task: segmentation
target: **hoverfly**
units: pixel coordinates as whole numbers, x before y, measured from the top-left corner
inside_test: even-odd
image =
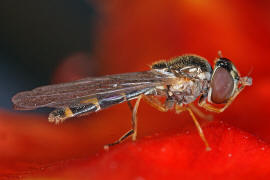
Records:
[[[136,115],[141,98],[147,102],[155,108],[163,112],[174,109],[177,113],[188,111],[192,118],[195,124],[200,136],[208,150],[210,150],[209,146],[202,129],[194,114],[195,113],[201,117],[206,117],[192,103],[199,97],[198,105],[207,110],[218,113],[223,112],[246,86],[252,86],[252,77],[240,77],[239,73],[233,64],[229,59],[222,57],[221,52],[216,60],[214,70],[205,58],[195,55],[185,55],[174,58],[169,61],[160,61],[152,64],[151,70],[147,71],[112,75],[94,78],[91,77],[72,82],[60,84],[39,87],[32,90],[18,93],[12,99],[15,109],[20,110],[30,110],[43,107],[52,107],[57,109],[50,113],[48,118],[50,122],[59,123],[69,118],[79,116],[98,111],[123,102],[127,102],[132,109],[132,129],[127,132],[118,140],[108,145],[113,145],[119,143],[128,137],[132,135],[132,140],[136,140],[137,130],[137,120]],[[133,108],[129,101],[133,99],[137,99]],[[214,104],[225,104],[222,108],[214,106]],[[160,101],[159,96],[166,98],[165,102]]]

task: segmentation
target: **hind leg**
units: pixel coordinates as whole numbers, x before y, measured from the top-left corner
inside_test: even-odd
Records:
[[[134,141],[136,140],[137,130],[137,116],[136,116],[140,101],[142,97],[142,95],[140,95],[137,99],[137,100],[133,109],[132,110],[132,129],[127,132],[121,137],[116,141],[110,144],[104,146],[104,149],[108,149],[109,147],[110,146],[115,145],[120,143],[127,138],[131,136],[132,136],[132,140]],[[130,103],[129,107],[132,107]]]

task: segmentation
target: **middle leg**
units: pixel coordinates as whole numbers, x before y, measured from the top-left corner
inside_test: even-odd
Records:
[[[176,104],[175,109],[177,114],[181,113],[182,112],[187,110],[192,118],[195,125],[201,138],[203,141],[206,147],[207,152],[208,151],[212,150],[211,149],[206,138],[205,137],[204,133],[199,123],[192,110],[190,107],[184,107],[177,105]]]

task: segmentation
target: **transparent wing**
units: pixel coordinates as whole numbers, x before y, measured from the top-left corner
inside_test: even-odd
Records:
[[[112,75],[95,78],[87,78],[80,80],[72,82],[67,83],[44,86],[36,88],[30,91],[21,92],[15,95],[12,99],[13,104],[15,109],[22,110],[29,110],[38,108],[43,107],[52,107],[56,108],[70,106],[75,105],[92,98],[102,97],[102,99],[110,98],[118,94],[133,94],[134,97],[146,92],[143,90],[149,90],[154,88],[159,85],[171,84],[171,81],[176,77],[170,74],[160,73],[151,70],[149,71],[139,72],[122,74]]]

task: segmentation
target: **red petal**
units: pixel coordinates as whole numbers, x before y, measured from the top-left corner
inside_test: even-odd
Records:
[[[241,179],[245,177],[251,179],[266,179],[270,178],[270,150],[269,146],[265,144],[253,136],[238,129],[219,123],[213,123],[205,128],[205,133],[212,147],[213,151],[206,151],[196,131],[174,134],[158,135],[142,139],[134,143],[130,142],[122,145],[118,145],[112,148],[107,152],[103,152],[89,159],[81,160],[72,160],[59,163],[44,170],[45,178],[82,179],[199,179]]]

